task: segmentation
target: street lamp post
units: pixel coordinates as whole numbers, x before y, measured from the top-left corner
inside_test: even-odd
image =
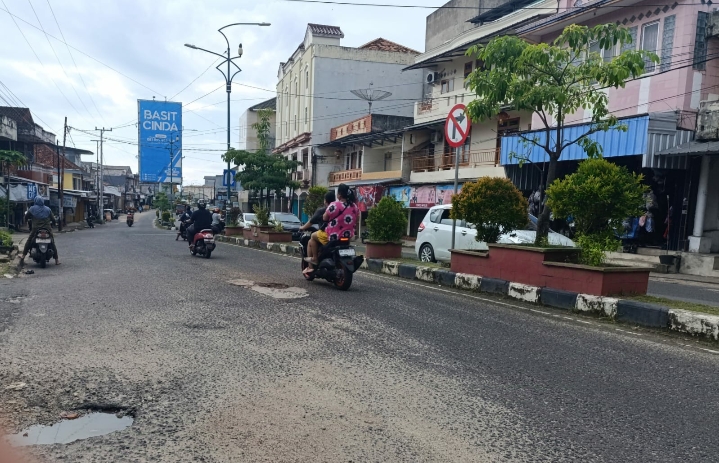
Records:
[[[218,53],[189,44],[185,44],[185,46],[194,49],[203,51],[214,55],[224,59],[216,68],[224,76],[226,84],[227,102],[227,151],[230,151],[231,128],[230,113],[230,99],[232,80],[241,70],[237,64],[232,60],[241,58],[243,53],[242,44],[240,43],[238,49],[238,55],[231,58],[231,51],[229,41],[223,30],[232,26],[243,25],[266,26],[270,26],[270,23],[262,22],[260,23],[234,23],[224,26],[218,30],[225,40],[227,45],[226,55]],[[231,183],[228,178],[226,210],[229,210],[231,194]],[[228,158],[227,165],[228,176],[231,169],[230,162]],[[226,63],[227,69],[225,72],[222,68]],[[236,71],[232,72],[232,66],[236,67]]]

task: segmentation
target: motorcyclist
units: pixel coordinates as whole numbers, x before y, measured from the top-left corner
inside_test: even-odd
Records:
[[[194,212],[192,214],[189,220],[190,224],[187,229],[188,242],[191,245],[194,241],[195,234],[206,229],[211,229],[212,221],[212,215],[206,208],[206,204],[203,200],[198,203],[198,209]]]
[[[213,210],[212,217],[211,228],[215,234],[219,233],[221,231],[222,225],[221,227],[222,217],[219,208],[214,208]]]
[[[323,218],[326,209],[330,204],[336,200],[335,191],[330,191],[325,194],[324,201],[324,206],[319,207],[312,216],[307,223],[300,227],[300,231],[306,231],[312,228],[316,225],[319,230],[324,230],[326,224]]]
[[[180,224],[176,238],[177,241],[181,235],[182,231],[187,229],[187,223],[191,218],[191,206],[187,205],[184,212],[183,213],[179,218]]]
[[[59,258],[52,231],[51,226],[57,222],[50,208],[44,205],[44,199],[37,195],[34,200],[34,205],[28,209],[25,217],[32,220],[32,227],[31,232],[25,244],[21,258],[22,263],[34,244],[38,232],[41,228],[46,230],[50,233],[51,243],[49,247],[54,253],[55,264],[60,266]]]

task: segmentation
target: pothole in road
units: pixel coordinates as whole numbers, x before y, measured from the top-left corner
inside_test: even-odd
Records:
[[[64,444],[93,437],[105,435],[126,429],[133,424],[134,418],[128,415],[100,412],[93,412],[75,419],[66,419],[49,426],[43,425],[32,426],[16,434],[7,436],[11,445],[17,446]]]
[[[265,282],[255,282],[243,279],[238,279],[229,281],[230,284],[242,287],[244,287],[259,293],[276,299],[295,299],[307,297],[308,293],[306,289],[295,287],[291,287],[283,283]]]

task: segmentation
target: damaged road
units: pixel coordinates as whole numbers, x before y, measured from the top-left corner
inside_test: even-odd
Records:
[[[77,413],[76,421],[100,412],[133,420],[123,429],[66,443],[24,447],[41,461],[99,462],[378,461],[475,461],[479,462],[596,461],[714,461],[719,449],[719,401],[715,385],[719,356],[660,342],[651,332],[638,335],[540,315],[434,288],[359,272],[350,291],[342,292],[323,282],[306,283],[299,272],[299,261],[283,256],[220,244],[210,260],[190,257],[186,243],[174,241],[175,234],[151,228],[152,214],[143,213],[131,228],[117,222],[92,230],[57,236],[63,266],[35,270],[35,274],[0,281],[0,425],[12,435],[36,425],[52,425]]]

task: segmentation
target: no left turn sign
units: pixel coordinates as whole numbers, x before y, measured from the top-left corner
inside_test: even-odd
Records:
[[[450,147],[456,148],[462,146],[469,135],[471,125],[469,118],[466,113],[466,106],[462,104],[456,104],[450,111],[447,117],[445,125],[445,140]]]

